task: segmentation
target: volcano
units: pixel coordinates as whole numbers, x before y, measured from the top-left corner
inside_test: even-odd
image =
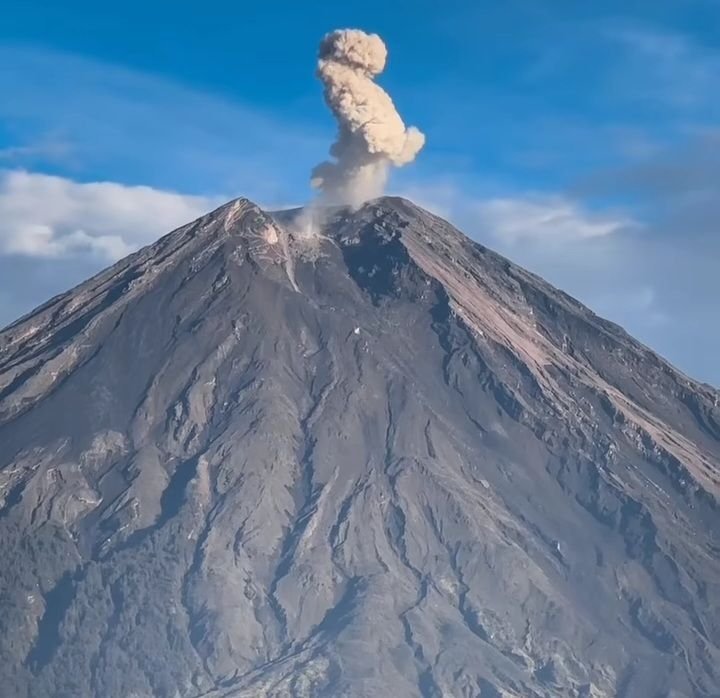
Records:
[[[0,674],[2,695],[21,698],[460,697],[672,698],[720,695],[720,391],[688,378],[609,321],[405,199],[381,198],[359,208],[328,210],[321,236],[293,235],[293,212],[269,213],[241,198],[168,235],[0,331]]]

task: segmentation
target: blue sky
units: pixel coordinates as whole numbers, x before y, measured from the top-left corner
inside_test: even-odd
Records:
[[[720,385],[719,273],[720,73],[720,2],[716,0],[671,0],[589,3],[530,0],[495,2],[375,2],[176,3],[8,2],[0,27],[0,319],[0,325],[173,226],[228,198],[244,194],[269,207],[301,203],[309,198],[308,173],[325,156],[335,131],[313,74],[317,42],[327,30],[351,25],[380,33],[389,47],[390,63],[380,82],[392,94],[404,119],[427,133],[428,143],[415,164],[396,173],[389,188],[447,216],[475,238],[537,272],[627,328],[693,376]]]

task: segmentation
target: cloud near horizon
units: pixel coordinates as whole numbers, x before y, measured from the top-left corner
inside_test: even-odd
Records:
[[[630,217],[623,214],[601,213],[592,212],[567,196],[557,195],[527,195],[521,198],[494,198],[476,203],[474,208],[479,224],[491,231],[493,236],[507,244],[514,244],[529,240],[536,240],[544,243],[604,237],[640,225]]]
[[[463,225],[471,225],[485,243],[504,249],[523,243],[536,243],[548,245],[603,237],[641,228],[642,224],[623,210],[594,210],[577,198],[558,193],[522,192],[506,196],[488,195],[471,196],[455,185],[449,184],[437,186],[425,185],[405,188],[403,195],[438,215],[458,221]]]
[[[80,183],[67,178],[18,170],[0,171],[0,254],[50,258],[87,256],[102,262],[113,262],[175,228],[200,216],[223,202],[225,197],[207,197],[186,195],[145,186],[130,186],[114,182],[100,182]]]

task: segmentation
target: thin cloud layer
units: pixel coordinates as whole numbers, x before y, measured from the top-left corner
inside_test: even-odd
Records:
[[[469,230],[477,234],[484,242],[502,249],[507,249],[520,243],[536,243],[544,246],[603,237],[641,228],[641,223],[623,211],[594,211],[579,200],[566,195],[553,193],[524,193],[502,197],[497,196],[477,197],[469,196],[460,187],[448,183],[409,187],[402,194],[441,216],[453,219],[462,227],[470,226]]]
[[[621,214],[593,213],[583,208],[579,203],[561,195],[544,195],[525,198],[495,198],[480,202],[474,206],[479,225],[492,232],[493,236],[508,244],[513,244],[527,240],[550,241],[578,240],[608,236],[638,224],[631,219]]]
[[[131,182],[139,182],[156,187],[199,192],[233,192],[275,205],[288,200],[298,200],[304,188],[309,193],[306,174],[326,144],[325,136],[316,127],[293,116],[273,113],[156,75],[81,56],[37,47],[0,44],[0,94],[13,96],[0,101],[0,135],[11,139],[0,149],[0,168],[42,170],[51,162],[55,171],[62,164],[67,175],[86,179],[98,173]]]
[[[616,88],[623,89],[635,100],[641,100],[682,112],[699,110],[717,105],[718,70],[720,66],[720,57],[717,52],[698,43],[688,36],[678,32],[662,31],[648,27],[621,25],[609,27],[606,35],[609,40],[617,45],[623,54],[617,73],[618,83]]]
[[[101,262],[115,261],[170,230],[198,217],[220,203],[220,199],[184,195],[143,186],[131,186],[110,182],[79,183],[66,178],[22,171],[0,171],[0,255],[52,258],[67,257],[92,257]]]

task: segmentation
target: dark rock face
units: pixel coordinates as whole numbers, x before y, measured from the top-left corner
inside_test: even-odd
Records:
[[[532,275],[472,242],[444,222],[400,199],[381,199],[354,213],[334,212],[320,241],[295,241],[286,233],[287,214],[270,217],[245,200],[233,202],[116,265],[0,332],[0,677],[3,695],[22,698],[258,696],[591,697],[720,696],[720,393],[690,380],[614,326]]]

